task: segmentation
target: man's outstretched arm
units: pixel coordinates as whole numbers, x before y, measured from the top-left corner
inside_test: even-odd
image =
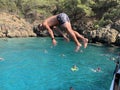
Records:
[[[51,39],[52,37],[52,42],[54,46],[58,43],[57,42],[55,39],[52,29],[46,24],[44,24],[44,26],[48,31],[50,35]]]
[[[59,32],[64,38],[67,42],[69,42],[69,38],[58,28],[55,26],[56,27],[52,27]]]

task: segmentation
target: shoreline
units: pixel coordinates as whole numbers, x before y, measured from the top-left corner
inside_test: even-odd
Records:
[[[109,47],[120,48],[120,46],[114,45],[115,44],[110,44],[98,42],[95,43],[93,42],[94,43],[88,42],[88,45],[99,46],[105,46]],[[51,38],[49,36],[43,37],[42,35],[41,37],[39,36],[40,37],[36,36],[34,37],[14,37],[10,38],[8,37],[4,37],[0,38],[1,39],[4,41],[8,41],[8,39],[10,39],[17,38],[15,39],[19,38],[17,39],[22,38],[20,39],[24,38],[22,39],[27,38],[46,38],[46,37]],[[63,38],[61,37],[55,37],[58,38]],[[81,43],[82,43],[82,42],[81,41]]]

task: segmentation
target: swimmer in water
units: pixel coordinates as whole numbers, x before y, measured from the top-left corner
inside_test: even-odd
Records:
[[[74,90],[73,87],[70,87],[70,90]]]
[[[70,69],[73,71],[78,71],[79,68],[75,65],[72,65],[74,66]]]
[[[101,72],[101,68],[99,67],[95,69],[90,69],[94,72]]]
[[[96,72],[100,72],[101,70],[101,68],[99,66],[96,70]]]

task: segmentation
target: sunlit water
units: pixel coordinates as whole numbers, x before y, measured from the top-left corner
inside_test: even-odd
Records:
[[[72,87],[76,90],[109,90],[111,83],[111,81],[113,76],[113,72],[115,67],[115,63],[111,60],[108,58],[112,57],[116,57],[118,52],[119,50],[120,52],[120,48],[102,46],[98,46],[90,44],[89,44],[87,48],[85,49],[82,47],[80,51],[76,53],[75,51],[74,53],[75,46],[74,42],[68,42],[70,43],[65,42],[62,38],[57,38],[58,44],[57,42],[57,46],[53,47],[51,43],[51,39],[46,37],[47,38],[13,38],[5,40],[1,39],[0,40],[0,58],[3,58],[3,60],[0,60],[0,90],[69,90],[70,87]],[[71,67],[75,64],[79,69],[79,70],[75,72],[71,71]],[[102,68],[101,69],[101,72],[94,72],[94,69],[98,67]]]

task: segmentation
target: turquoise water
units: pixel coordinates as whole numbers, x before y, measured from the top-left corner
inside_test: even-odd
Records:
[[[111,81],[113,76],[113,72],[115,65],[113,61],[108,58],[117,56],[118,51],[120,51],[120,48],[101,46],[100,46],[89,44],[87,48],[85,49],[82,47],[80,51],[76,53],[77,52],[74,52],[75,45],[72,41],[68,43],[66,42],[61,38],[57,38],[58,44],[57,46],[53,47],[51,43],[51,39],[46,37],[47,38],[12,38],[7,40],[0,39],[0,58],[4,58],[0,62],[0,90],[69,90],[69,86],[74,88],[74,90],[109,90],[110,84],[111,86]],[[75,72],[71,71],[71,68],[75,63],[79,69],[79,70]],[[101,67],[101,72],[94,72],[93,68],[94,69],[98,67]]]

